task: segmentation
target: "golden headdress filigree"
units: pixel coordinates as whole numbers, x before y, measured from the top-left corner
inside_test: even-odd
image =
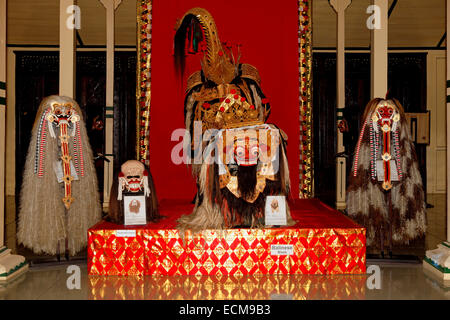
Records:
[[[225,50],[220,41],[216,25],[214,19],[208,11],[202,8],[191,8],[186,12],[181,20],[177,22],[174,47],[176,67],[181,71],[184,72],[184,60],[187,50],[190,53],[204,52],[204,56],[201,60],[202,68],[205,77],[218,85],[230,83],[238,74],[238,67],[230,50]],[[186,51],[186,37],[188,40],[188,46]]]

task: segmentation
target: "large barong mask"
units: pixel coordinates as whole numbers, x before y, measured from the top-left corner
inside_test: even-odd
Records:
[[[265,227],[264,215],[266,195],[288,195],[290,186],[288,165],[285,153],[285,141],[283,137],[284,133],[272,125],[264,124],[255,126],[239,128],[218,130],[212,137],[203,153],[203,161],[200,167],[197,179],[198,189],[194,211],[191,215],[180,218],[179,223],[179,228],[197,231],[209,228],[216,229],[239,227]],[[288,225],[292,225],[293,221],[287,208]]]
[[[80,250],[87,244],[86,233],[89,228],[101,219],[101,212],[96,173],[92,152],[80,108],[74,100],[68,97],[54,95],[43,99],[38,109],[26,160],[20,200],[18,232],[18,241],[31,249],[36,253],[56,254],[64,252],[64,245],[67,254],[73,255]]]
[[[209,12],[201,8],[193,8],[186,13],[178,24],[175,39],[175,60],[177,69],[182,73],[184,69],[184,59],[186,54],[202,53],[201,62],[202,70],[194,73],[188,78],[185,101],[185,124],[187,131],[184,141],[184,149],[191,159],[202,154],[202,162],[192,164],[192,172],[197,181],[198,190],[193,214],[179,218],[179,228],[197,231],[209,228],[215,229],[237,227],[263,227],[265,199],[267,195],[289,195],[289,173],[285,151],[286,137],[284,133],[273,125],[265,124],[270,112],[270,104],[260,88],[260,77],[257,69],[249,64],[239,63],[239,58],[234,58],[232,47],[229,43],[223,44],[219,39],[217,29],[213,19]],[[200,142],[196,141],[194,132],[199,126],[204,137]],[[293,223],[287,207],[288,223]],[[240,45],[237,52],[240,56]]]
[[[218,136],[217,161],[218,165],[219,185],[220,188],[227,188],[235,197],[240,198],[249,203],[254,203],[260,194],[265,188],[267,179],[275,182],[279,167],[278,151],[280,141],[279,131],[267,125],[260,125],[256,126],[243,128],[222,130]]]

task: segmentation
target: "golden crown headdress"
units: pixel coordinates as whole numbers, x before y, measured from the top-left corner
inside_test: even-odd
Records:
[[[236,63],[230,44],[224,44],[220,41],[215,21],[209,12],[202,8],[194,8],[187,11],[177,23],[174,45],[174,52],[176,68],[183,73],[186,54],[204,53],[201,59],[202,72],[195,72],[187,80],[187,93],[196,86],[203,84],[196,92],[192,92],[192,96],[195,101],[193,107],[194,113],[193,120],[202,122],[203,131],[210,129],[223,129],[257,125],[264,123],[270,109],[267,99],[255,95],[247,83],[239,79],[244,78],[253,80],[259,87],[260,83],[259,73],[256,68],[250,65]],[[216,85],[209,85],[211,81]]]

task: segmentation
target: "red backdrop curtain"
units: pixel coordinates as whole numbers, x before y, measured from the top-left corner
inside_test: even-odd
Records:
[[[173,59],[173,39],[176,20],[181,18],[188,9],[195,7],[202,7],[208,10],[215,19],[221,41],[228,41],[234,44],[242,43],[242,62],[254,65],[260,72],[262,90],[270,100],[272,111],[267,123],[274,123],[288,134],[287,153],[290,167],[291,189],[291,197],[298,198],[299,182],[299,72],[298,39],[298,2],[294,0],[283,1],[241,0],[214,1],[208,0],[189,1],[183,0],[153,1],[152,18],[151,100],[150,117],[150,165],[159,199],[181,198],[190,200],[194,197],[196,189],[195,182],[188,167],[184,164],[176,165],[171,158],[172,149],[181,141],[171,141],[172,132],[178,128],[184,128],[184,115],[183,111],[185,80],[181,81],[175,75]],[[186,76],[200,68],[199,58],[191,55],[187,61]]]

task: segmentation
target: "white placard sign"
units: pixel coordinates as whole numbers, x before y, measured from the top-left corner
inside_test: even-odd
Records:
[[[270,254],[273,255],[293,255],[294,253],[294,249],[293,245],[289,244],[282,244],[284,245],[278,244],[280,245],[271,245]]]
[[[271,300],[293,300],[293,298],[294,298],[292,294],[281,293],[279,294],[271,294],[270,297]]]
[[[266,196],[265,213],[265,225],[267,226],[274,225],[279,226],[287,224],[286,207],[286,201],[285,196]]]
[[[145,197],[144,195],[134,196],[129,196],[125,195],[123,198],[124,212],[124,225],[144,225],[147,223],[146,218],[146,212]]]
[[[126,230],[116,230],[116,237],[122,237],[131,238],[136,237],[136,230],[130,230],[124,229]]]

